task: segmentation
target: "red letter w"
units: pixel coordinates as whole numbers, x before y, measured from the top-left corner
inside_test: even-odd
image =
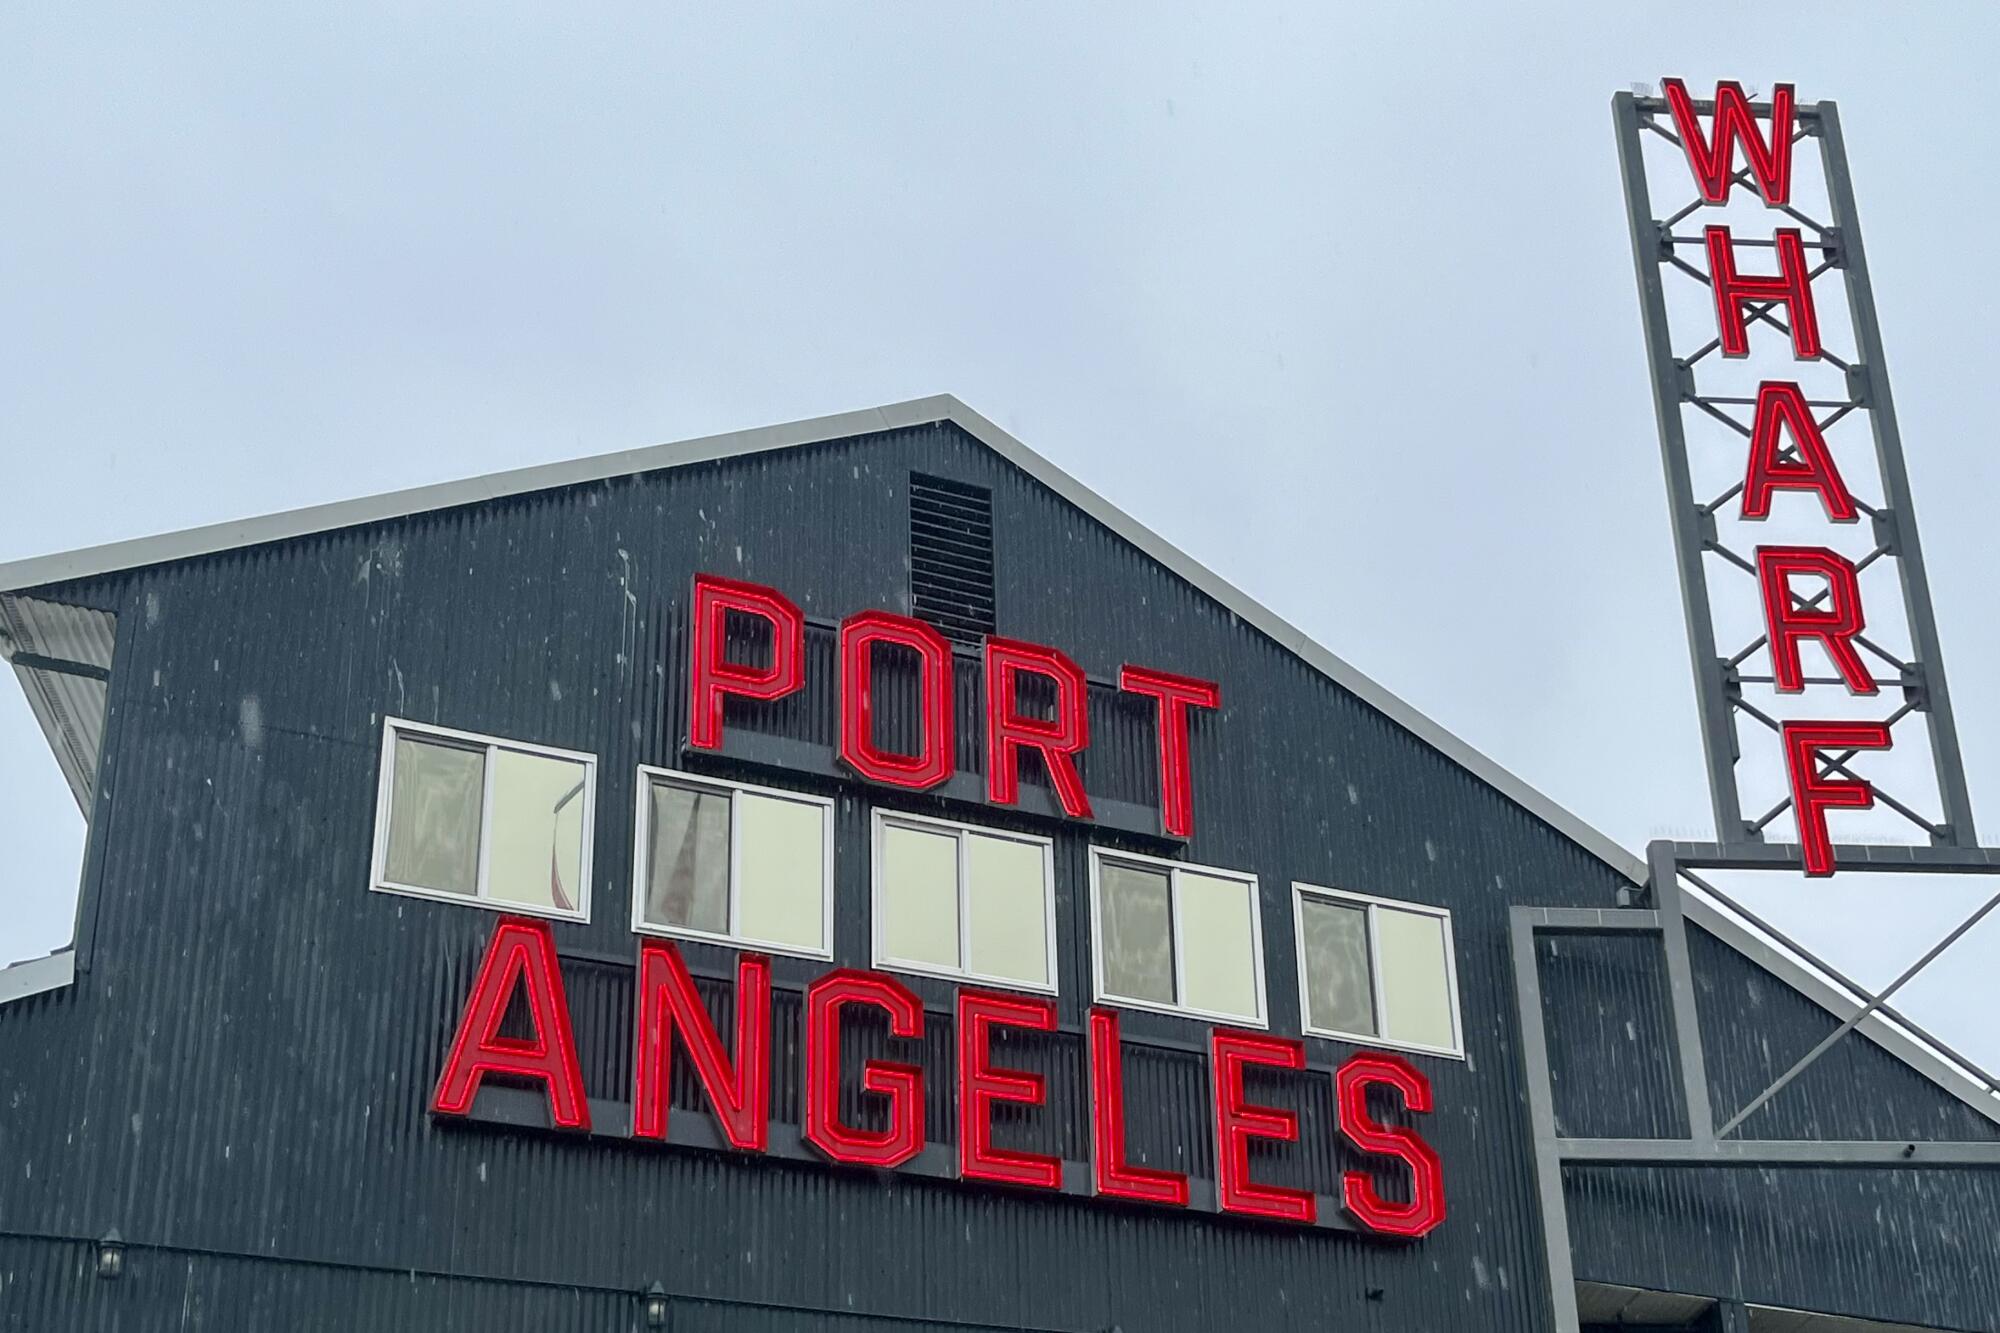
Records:
[[[1774,206],[1788,203],[1794,114],[1794,89],[1789,83],[1774,86],[1771,101],[1771,129],[1768,141],[1762,136],[1742,86],[1734,81],[1719,82],[1714,101],[1712,139],[1704,140],[1694,105],[1681,79],[1666,79],[1663,86],[1676,133],[1684,149],[1704,203],[1717,204],[1726,202],[1734,181],[1734,148],[1740,141],[1746,162],[1766,203]]]

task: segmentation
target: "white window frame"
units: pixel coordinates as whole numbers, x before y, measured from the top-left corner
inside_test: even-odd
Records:
[[[1364,894],[1296,881],[1293,885],[1294,936],[1302,1029],[1307,1035],[1371,1046],[1464,1060],[1464,1030],[1460,1002],[1452,911],[1428,904]],[[1454,1044],[1442,1047],[1316,1026],[1312,1022],[1303,927],[1303,901],[1308,897],[1364,908],[1371,999],[1378,1032],[1387,1032],[1387,1004],[1381,981],[1382,973],[1377,915],[1382,908],[1440,919],[1445,950],[1447,990]]]
[[[638,769],[631,902],[631,928],[634,934],[694,941],[745,950],[826,961],[833,959],[834,842],[834,801],[830,798],[800,791],[738,782],[661,767],[641,765]],[[738,934],[740,863],[738,796],[744,794],[785,800],[817,807],[822,811],[821,900],[821,950],[810,950],[791,945],[764,941]],[[649,922],[645,919],[652,784],[661,778],[676,786],[728,796],[730,804],[727,899],[730,931],[716,932]]]
[[[1184,862],[1092,845],[1089,849],[1089,898],[1093,1003],[1216,1022],[1234,1026],[1267,1029],[1270,1025],[1262,927],[1262,904],[1258,878],[1254,873]],[[1258,1013],[1253,1017],[1212,1011],[1180,1003],[1168,1004],[1114,995],[1105,990],[1100,881],[1101,864],[1106,860],[1169,873],[1170,949],[1176,995],[1185,995],[1184,955],[1179,943],[1182,939],[1180,877],[1184,872],[1241,882],[1250,889],[1252,962]]]
[[[371,891],[563,921],[588,922],[591,908],[592,856],[595,833],[596,756],[591,754],[386,715],[384,719],[370,878]],[[496,771],[494,756],[497,750],[578,763],[584,767],[581,849],[577,908],[571,911],[488,897],[490,842]],[[482,773],[481,820],[478,836],[474,894],[464,895],[390,880],[386,873],[395,772],[397,734],[446,742],[458,748],[483,750],[485,757]]]
[[[1057,944],[1054,880],[1053,842],[1051,838],[879,808],[873,811],[871,834],[871,965],[886,970],[982,984],[1052,996],[1058,995]],[[885,830],[891,826],[954,836],[956,844],[956,879],[958,910],[958,954],[962,962],[971,956],[971,935],[967,899],[969,888],[967,834],[1038,847],[1041,853],[1047,985],[976,972],[968,966],[949,968],[929,963],[904,960],[891,955],[886,947],[883,874]]]

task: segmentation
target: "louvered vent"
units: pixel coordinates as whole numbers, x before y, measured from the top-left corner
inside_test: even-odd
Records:
[[[954,641],[975,645],[996,628],[991,490],[933,476],[911,473],[909,542],[912,606],[915,616],[932,624]]]

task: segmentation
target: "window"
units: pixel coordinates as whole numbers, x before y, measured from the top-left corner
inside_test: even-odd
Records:
[[[831,958],[832,802],[822,797],[717,780],[663,769],[641,768],[635,838],[633,924],[635,932],[695,939],[822,959]]]
[[[1308,1033],[1453,1056],[1462,1056],[1450,914],[1443,909],[1294,884],[1294,900],[1304,1024]]]
[[[1052,844],[1049,839],[965,826],[923,817],[877,810],[874,820],[874,960],[879,967],[988,982],[1047,993],[1056,991]]]
[[[371,888],[562,919],[588,920],[595,767],[594,756],[390,718],[385,721]]]
[[[1094,848],[1090,849],[1095,997],[1117,1004],[1262,1026],[1266,1024],[1257,880],[1251,875]]]

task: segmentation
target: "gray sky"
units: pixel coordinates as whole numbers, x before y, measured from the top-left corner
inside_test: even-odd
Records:
[[[1999,381],[1989,307],[1997,129],[1987,86],[2000,20],[1990,5],[1872,5],[1679,5],[1674,22],[1637,5],[1197,7],[919,4],[800,8],[584,6],[551,19],[526,6],[4,6],[0,21],[0,560],[439,480],[951,391],[1624,844],[1712,835],[1607,101],[1613,91],[1664,75],[1796,82],[1802,98],[1840,101],[1976,805],[2000,838],[2000,631],[1991,618]],[[82,824],[17,690],[0,695],[0,961],[57,948],[70,934]],[[1760,891],[1757,905],[1864,980],[1885,981],[1966,910],[1976,885],[1843,881]],[[1912,991],[1910,1010],[1974,1053],[2000,1062],[1989,922]]]

